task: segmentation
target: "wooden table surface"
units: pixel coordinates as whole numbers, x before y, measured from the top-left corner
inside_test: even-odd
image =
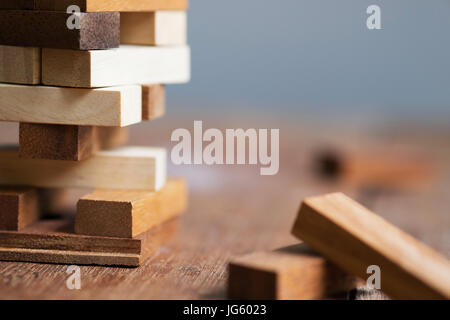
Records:
[[[304,197],[334,191],[342,191],[356,198],[376,212],[445,255],[450,256],[450,190],[450,134],[433,126],[431,130],[421,128],[413,131],[409,126],[378,124],[313,123],[300,118],[285,119],[263,115],[259,118],[237,119],[211,116],[208,121],[204,121],[204,127],[229,128],[280,128],[280,170],[277,176],[260,176],[258,166],[169,166],[170,175],[186,177],[190,187],[190,202],[189,209],[180,220],[178,230],[169,243],[157,251],[139,268],[121,268],[81,266],[81,290],[68,290],[65,284],[67,277],[65,265],[6,262],[0,262],[0,299],[209,299],[226,298],[227,263],[232,256],[294,244],[298,241],[290,235],[290,229],[301,201]],[[316,150],[325,146],[359,151],[381,146],[386,152],[406,146],[428,156],[437,169],[431,185],[425,188],[381,192],[374,196],[366,196],[357,188],[326,182],[317,178],[310,166]],[[142,145],[160,145],[170,147],[170,134],[174,128],[183,127],[192,130],[194,117],[174,117],[169,115],[165,119],[139,125],[132,129],[131,143]],[[16,125],[0,123],[0,142],[14,142],[18,138]]]

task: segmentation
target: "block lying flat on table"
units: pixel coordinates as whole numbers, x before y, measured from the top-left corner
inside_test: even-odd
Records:
[[[165,89],[164,85],[142,85],[142,120],[153,120],[157,118],[162,117],[165,113],[165,106],[166,102],[165,97]]]
[[[67,21],[70,15],[64,12],[36,11],[18,10],[0,10],[0,45],[24,46],[73,49],[80,50],[89,50],[115,48],[119,46],[120,42],[120,14],[116,12],[79,13],[80,28],[71,30],[67,26]]]
[[[77,235],[73,233],[73,224],[71,220],[59,219],[55,220],[43,220],[31,225],[20,232],[6,231],[0,231],[0,260],[45,263],[123,266],[136,267],[143,263],[146,259],[173,236],[177,227],[177,220],[173,219],[153,228],[133,239]]]
[[[351,274],[364,279],[368,278],[367,268],[372,265],[378,265],[381,270],[381,290],[394,299],[450,299],[450,263],[447,259],[370,211],[351,199],[340,193],[336,193],[304,199],[292,231],[295,236],[304,241],[315,250],[343,269]]]
[[[159,190],[165,184],[166,174],[166,151],[160,148],[138,147],[123,147],[106,151],[100,151],[87,160],[77,162],[56,160],[26,159],[19,158],[17,147],[5,147],[0,150],[0,184],[7,185],[23,185],[50,188],[85,188],[108,189],[122,189]]]
[[[329,297],[334,294],[345,292],[354,289],[356,285],[356,279],[350,276],[302,243],[272,251],[255,252],[244,256],[232,259],[229,265],[228,296],[231,299],[321,299]]]
[[[140,122],[142,118],[142,86],[135,85],[110,88],[90,89],[66,88],[39,86],[31,86],[0,84],[0,120],[4,121],[33,123],[79,125],[110,126],[126,126]]]
[[[17,231],[36,221],[40,218],[40,208],[38,192],[36,188],[26,187],[0,187],[0,230],[8,230]]]
[[[146,11],[169,10],[185,10],[188,6],[188,0],[35,0],[36,2],[35,8],[39,10],[62,11],[66,11],[67,7],[71,5],[75,5],[79,6],[82,12],[118,11],[122,12],[129,11]]]
[[[124,85],[132,83],[158,84],[181,83],[187,82],[190,77],[190,50],[188,46],[166,47],[156,47],[123,45],[116,49],[83,51],[52,49],[42,49],[42,82],[47,85],[88,88]]]
[[[39,84],[41,77],[41,49],[36,47],[26,47],[6,46],[0,45],[0,82],[16,83],[21,84]]]
[[[131,12],[121,13],[120,20],[120,28],[121,44],[146,45],[155,45],[159,46],[166,45],[182,45],[186,44],[187,38],[187,15],[185,11],[158,11],[156,12]]]
[[[97,190],[81,198],[78,203],[75,224],[75,233],[79,234],[128,238],[132,238],[146,231],[150,228],[162,223],[180,214],[186,209],[187,201],[187,192],[185,182],[181,179],[169,180],[163,188],[157,192],[141,191],[119,190]]]

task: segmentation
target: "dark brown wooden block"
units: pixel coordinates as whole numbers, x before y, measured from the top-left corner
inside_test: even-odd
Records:
[[[0,230],[9,230],[16,231],[20,230],[31,223],[39,219],[40,213],[40,207],[37,189],[29,187],[0,187]]]
[[[34,9],[35,5],[35,0],[0,0],[0,8],[1,10],[6,9],[25,9],[30,10]]]
[[[67,27],[66,23],[70,15],[64,12],[38,11],[16,10],[4,10],[0,12],[0,44],[18,46],[31,46],[40,47],[85,50],[105,49],[118,47],[120,43],[120,13],[114,12],[80,13],[79,17],[80,21],[80,29],[75,29],[71,30]]]

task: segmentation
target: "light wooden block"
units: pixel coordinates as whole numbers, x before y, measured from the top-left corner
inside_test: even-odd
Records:
[[[350,276],[302,243],[272,251],[266,251],[253,253],[232,259],[229,265],[228,294],[229,299],[267,299],[288,300],[323,299],[338,293],[346,292],[356,287],[356,279]]]
[[[36,188],[26,187],[0,187],[0,230],[10,230],[17,231],[22,229],[31,223],[39,219],[40,215],[40,209],[38,193]]]
[[[51,188],[79,188],[120,189],[159,190],[165,184],[166,176],[166,151],[160,148],[138,147],[123,147],[111,150],[98,152],[92,157],[86,160],[78,162],[70,161],[33,159],[25,159],[19,158],[17,147],[0,149],[0,184],[7,185],[22,185]]]
[[[165,114],[165,107],[166,103],[165,94],[165,87],[162,85],[142,85],[142,121],[152,120],[161,117]]]
[[[47,85],[90,88],[98,87],[117,86],[136,83],[145,84],[161,84],[184,83],[190,80],[190,50],[188,46],[164,47],[122,45],[118,49],[85,51],[50,49],[42,49],[42,82]]]
[[[0,82],[23,84],[39,84],[41,77],[41,49],[34,47],[24,47],[6,46],[0,45]]]
[[[450,299],[450,262],[441,255],[341,193],[335,193],[322,196],[304,199],[293,228],[292,233],[335,264],[351,274],[364,279],[368,278],[367,268],[372,265],[378,265],[381,270],[381,290],[394,299]]]
[[[169,180],[163,188],[157,192],[126,190],[97,190],[81,198],[78,203],[75,224],[75,233],[96,236],[103,236],[127,238],[132,238],[151,228],[168,220],[180,214],[186,209],[187,201],[187,192],[185,182],[181,179]]]
[[[115,11],[124,12],[129,11],[133,12],[138,11],[178,10],[186,10],[188,7],[188,0],[35,0],[34,8],[38,10],[63,11],[66,11],[68,6],[73,5],[79,6],[82,12],[92,12]],[[29,7],[28,2],[31,0],[27,0],[26,6]]]
[[[187,41],[187,15],[185,11],[158,11],[154,12],[129,12],[121,13],[120,20],[120,44],[145,45],[154,45],[159,46],[172,45],[185,45]]]
[[[12,85],[5,84],[0,84],[0,120],[4,121],[33,123],[54,124],[79,125],[108,126],[125,126],[141,122],[142,117],[142,88],[137,85],[130,85],[111,88],[89,89],[60,88],[56,87]]]

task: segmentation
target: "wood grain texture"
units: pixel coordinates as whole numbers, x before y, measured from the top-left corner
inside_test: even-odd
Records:
[[[120,14],[116,12],[79,13],[80,29],[69,29],[66,24],[70,14],[63,12],[37,11],[17,10],[2,10],[0,13],[0,44],[5,45],[72,49],[81,50],[93,50],[115,48],[119,46],[120,42]]]
[[[86,160],[78,162],[57,160],[23,159],[19,157],[17,148],[12,147],[0,149],[0,184],[7,185],[24,185],[51,188],[90,188],[113,189],[132,189],[159,190],[165,184],[166,176],[166,153],[164,149],[143,147],[123,147],[111,150],[98,152],[92,157]]]
[[[142,120],[144,121],[153,120],[163,116],[165,114],[166,102],[165,85],[142,85]]]
[[[185,182],[181,179],[169,180],[163,188],[157,192],[141,191],[119,190],[97,190],[81,198],[78,203],[75,224],[75,233],[87,235],[132,238],[151,228],[168,220],[180,214],[186,209],[187,203],[187,192]]]
[[[26,159],[70,160],[77,161],[88,159],[98,151],[104,149],[108,149],[118,147],[126,142],[127,134],[119,127],[104,127],[82,126],[59,125],[37,124],[21,123],[19,129],[19,157]]]
[[[88,88],[124,85],[135,83],[146,84],[158,84],[181,83],[189,81],[190,77],[190,51],[188,46],[164,47],[156,47],[123,45],[116,49],[106,50],[76,51],[74,50],[42,49],[42,82],[47,85]]]
[[[18,261],[48,263],[91,265],[104,265],[137,267],[153,252],[160,246],[170,239],[176,229],[176,220],[169,221],[144,233],[138,237],[131,239],[77,235],[73,233],[73,221],[65,219],[39,221],[19,232],[5,231],[0,231],[0,260],[7,261]]]
[[[292,230],[293,234],[347,272],[361,278],[367,278],[367,268],[371,265],[378,265],[381,269],[381,289],[392,298],[401,299],[450,299],[450,262],[439,254],[354,201],[341,193],[335,193],[317,197],[306,198],[303,202]]]
[[[16,231],[20,230],[31,223],[39,219],[40,215],[40,209],[38,193],[35,188],[25,187],[0,187],[0,230],[9,230]]]
[[[6,46],[0,45],[0,82],[23,84],[39,84],[41,79],[41,49],[36,47],[26,47]]]
[[[0,84],[0,120],[4,121],[34,123],[78,125],[111,126],[125,126],[140,122],[142,118],[142,88],[137,85],[95,89],[81,89],[38,86],[31,86]]]
[[[121,44],[160,46],[171,45],[185,45],[187,41],[187,14],[183,11],[158,11],[154,12],[129,12],[121,13],[120,18],[120,30]]]
[[[78,5],[83,12],[89,12],[118,11],[122,12],[131,11],[147,11],[170,10],[186,10],[188,6],[188,0],[35,0],[35,7],[37,10],[66,11],[67,7],[71,5]]]
[[[228,294],[229,299],[275,299],[279,300],[302,299],[323,299],[335,294],[348,291],[356,287],[356,279],[350,276],[302,243],[282,248],[272,251],[261,251],[232,259],[229,265]]]

